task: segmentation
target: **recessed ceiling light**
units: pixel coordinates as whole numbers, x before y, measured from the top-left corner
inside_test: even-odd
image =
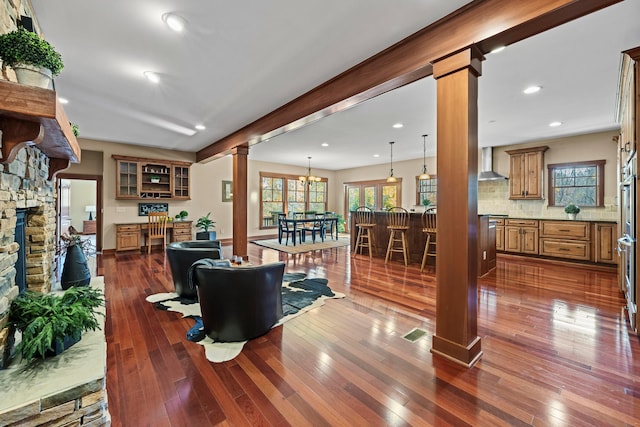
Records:
[[[503,51],[505,48],[505,46],[500,46],[495,48],[488,53],[492,54],[497,53]]]
[[[159,83],[161,81],[160,80],[159,76],[155,73],[151,71],[146,71],[142,73],[149,81],[155,84]]]
[[[195,124],[195,128],[198,130],[204,130],[207,128],[204,125],[200,124],[196,125]]]
[[[556,121],[549,123],[550,128],[551,127],[555,127],[563,125],[561,124],[563,123],[559,121]]]
[[[185,19],[175,14],[171,13],[166,13],[161,16],[164,23],[172,30],[176,32],[181,32],[184,30],[186,23]]]
[[[381,156],[378,154],[374,154],[373,156],[374,158],[378,158]]]
[[[59,97],[58,99],[61,104],[68,104],[69,102],[69,100],[65,98]]]
[[[398,128],[402,128],[403,126],[403,124],[401,123],[396,123],[391,127],[398,129]]]
[[[325,142],[320,145],[323,147],[328,147],[329,145],[329,144]]]
[[[532,94],[540,91],[543,88],[540,86],[529,86],[531,87],[527,87],[523,92],[526,94]]]

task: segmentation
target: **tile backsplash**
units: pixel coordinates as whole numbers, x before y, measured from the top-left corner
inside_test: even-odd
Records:
[[[482,181],[478,182],[478,214],[503,214],[517,218],[560,219],[566,219],[567,216],[562,207],[549,207],[546,199],[542,200],[509,200],[509,180],[497,180],[495,181]],[[582,207],[577,219],[590,220],[616,221],[618,208],[616,197],[610,198],[605,197],[605,206],[602,208],[596,208]]]

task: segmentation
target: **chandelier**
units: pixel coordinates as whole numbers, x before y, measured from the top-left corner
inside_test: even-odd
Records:
[[[423,135],[422,134],[423,140],[423,169],[422,173],[419,177],[420,180],[425,180],[430,179],[430,175],[427,173],[426,158],[426,140],[427,134]]]
[[[392,182],[397,182],[397,178],[394,177],[393,170],[393,146],[394,142],[392,140],[390,143],[389,141],[391,151],[390,164],[390,174],[386,181],[387,182],[394,183]]]
[[[303,176],[299,176],[299,181],[303,182],[307,182],[309,186],[312,182],[318,182],[322,180],[320,179],[322,178],[311,175],[311,170],[310,161],[312,157],[310,155],[308,158],[308,170],[307,175]]]

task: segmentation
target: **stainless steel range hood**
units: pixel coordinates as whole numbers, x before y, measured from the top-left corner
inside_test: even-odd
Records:
[[[508,179],[508,178],[493,171],[492,164],[492,147],[482,147],[482,167],[481,171],[478,175],[478,181],[501,180]]]

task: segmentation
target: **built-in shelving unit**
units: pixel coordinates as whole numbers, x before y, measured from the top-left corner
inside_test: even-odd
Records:
[[[138,199],[142,200],[155,199],[190,199],[190,162],[167,161],[115,155],[112,156],[116,161],[116,199]]]

